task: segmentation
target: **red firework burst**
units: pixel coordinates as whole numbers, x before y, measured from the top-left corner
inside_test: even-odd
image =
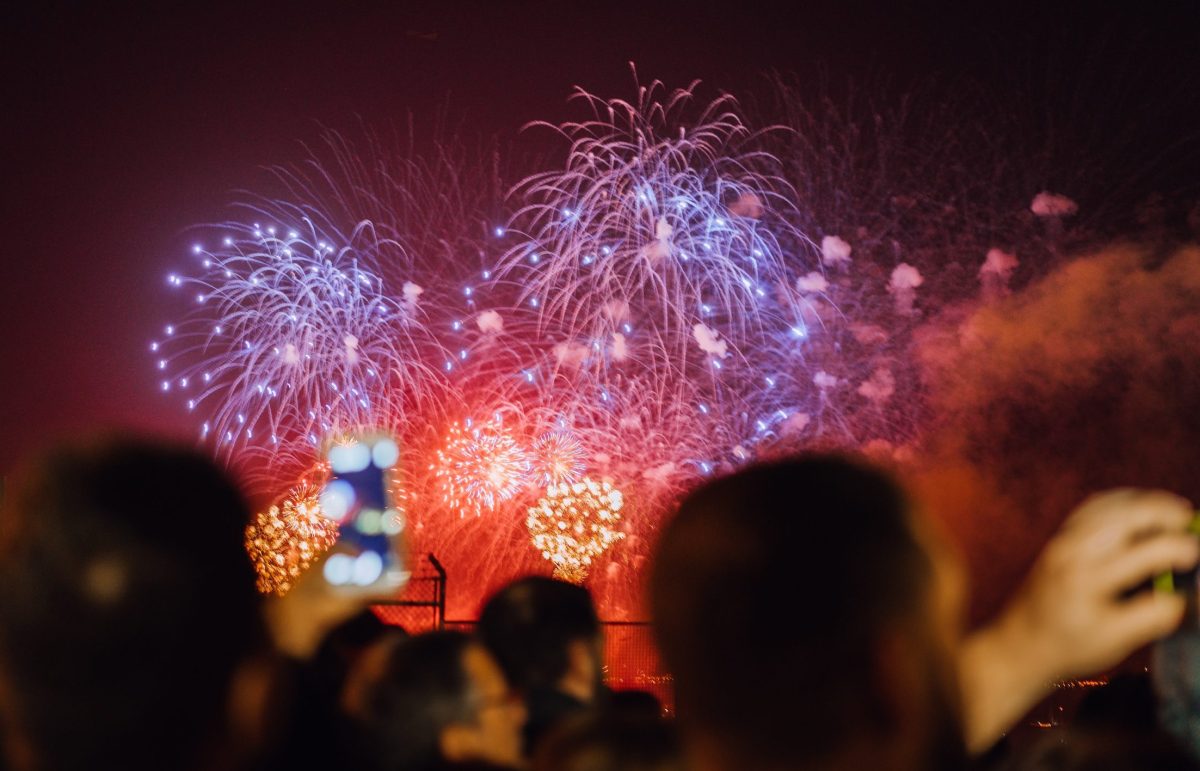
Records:
[[[548,487],[573,483],[580,479],[585,471],[585,451],[582,445],[574,435],[564,431],[554,431],[543,435],[535,441],[532,448],[535,477],[538,484]]]
[[[429,467],[434,473],[437,490],[444,505],[464,516],[469,512],[477,516],[495,509],[498,504],[511,499],[528,484],[531,465],[528,453],[494,421],[474,425],[468,421],[465,425],[456,423],[451,426],[443,444],[436,452],[436,461]]]

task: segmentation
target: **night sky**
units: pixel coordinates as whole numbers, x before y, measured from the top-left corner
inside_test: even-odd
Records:
[[[410,112],[420,129],[446,104],[468,131],[509,136],[528,120],[568,118],[565,99],[574,84],[615,97],[633,94],[627,61],[636,61],[642,78],[682,87],[695,78],[738,93],[761,85],[763,72],[779,70],[841,83],[848,76],[906,82],[970,77],[1002,94],[1019,88],[1045,101],[1083,94],[1063,112],[1073,121],[1146,122],[1145,152],[1199,135],[1180,101],[1200,102],[1200,13],[1193,2],[1174,10],[1138,11],[1135,4],[1092,3],[1046,9],[1041,4],[927,4],[901,10],[898,3],[829,2],[550,3],[482,2],[278,4],[214,3],[183,11],[169,3],[146,5],[22,3],[37,8],[9,11],[2,24],[3,115],[3,279],[0,283],[0,472],[54,438],[118,425],[193,437],[194,428],[175,396],[160,395],[147,342],[180,311],[163,278],[187,253],[190,226],[227,219],[233,191],[261,184],[264,165],[297,161],[322,129],[404,124]],[[1166,187],[1200,179],[1195,168],[1179,167],[1145,185]]]

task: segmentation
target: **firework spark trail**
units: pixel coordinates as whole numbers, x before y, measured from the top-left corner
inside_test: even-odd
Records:
[[[452,307],[476,261],[482,261],[489,217],[483,213],[497,200],[499,165],[487,147],[440,136],[427,155],[413,155],[411,130],[407,150],[366,129],[358,142],[327,131],[302,163],[269,169],[269,195],[241,194],[239,222],[205,229],[220,247],[196,251],[197,269],[171,275],[174,288],[198,289],[187,322],[167,326],[167,339],[152,344],[168,392],[188,391],[187,406],[207,418],[201,430],[262,494],[274,499],[281,484],[290,484],[315,460],[315,448],[326,433],[385,426],[407,447],[425,446],[448,408],[461,400],[451,396],[459,362],[467,354],[447,332],[459,323]]]
[[[260,592],[283,595],[290,591],[294,582],[336,542],[339,528],[337,524],[321,516],[319,505],[320,486],[302,483],[266,511],[257,513],[246,529],[244,537],[245,547],[258,575],[257,585]]]
[[[614,445],[612,426],[662,439],[663,455],[639,459],[656,467],[695,467],[748,458],[743,440],[751,441],[793,395],[781,397],[765,387],[758,360],[780,332],[809,331],[789,287],[796,276],[821,270],[819,264],[804,265],[812,246],[791,224],[792,192],[776,172],[779,162],[760,149],[762,133],[750,130],[740,118],[735,100],[727,94],[706,105],[697,105],[694,87],[668,92],[659,82],[640,89],[636,101],[605,100],[581,90],[575,95],[590,110],[590,119],[550,127],[570,143],[564,168],[530,176],[513,191],[524,203],[508,226],[518,241],[505,252],[496,270],[497,280],[519,285],[517,324],[525,323],[528,337],[545,340],[552,352],[537,369],[539,384],[552,390],[560,415],[592,409],[573,406],[585,399],[616,417],[591,421],[588,430],[575,426],[594,453]],[[616,405],[628,401],[681,399],[669,411],[683,407],[688,419],[619,415]],[[787,346],[790,369],[806,366],[794,338]],[[815,391],[809,381],[798,387],[806,393]]]
[[[271,172],[285,199],[305,202],[298,208],[313,221],[335,230],[342,223],[370,222],[379,241],[403,246],[381,252],[376,264],[394,297],[420,312],[427,329],[445,348],[426,357],[444,370],[447,377],[458,377],[460,367],[474,345],[474,319],[480,311],[474,296],[477,284],[491,279],[486,252],[495,236],[489,213],[501,198],[500,163],[494,149],[453,136],[440,136],[425,153],[415,153],[416,138],[410,127],[407,138],[388,141],[364,127],[364,137],[354,142],[335,132],[324,132],[321,144],[311,150],[304,164],[274,168]]]
[[[572,143],[565,168],[533,175],[519,184],[516,192],[530,202],[515,214],[511,228],[526,237],[504,255],[498,272],[503,276],[521,270],[525,301],[539,310],[542,321],[590,334],[611,331],[628,311],[641,311],[647,324],[670,329],[689,327],[702,314],[727,325],[730,333],[752,330],[760,316],[762,281],[785,273],[780,247],[773,231],[758,221],[768,207],[789,207],[786,183],[766,172],[774,162],[767,154],[749,150],[757,136],[739,120],[732,97],[719,97],[690,122],[686,112],[694,101],[692,90],[676,90],[659,101],[663,87],[658,83],[640,90],[638,101],[604,100],[581,90],[576,94],[593,110],[593,120],[551,127]]]
[[[412,415],[437,409],[447,386],[436,364],[443,357],[438,343],[425,327],[419,306],[395,299],[386,291],[376,266],[381,251],[398,251],[398,244],[377,238],[370,223],[361,223],[348,235],[316,231],[311,221],[299,221],[287,215],[298,213],[286,205],[276,207],[277,218],[255,225],[229,224],[221,228],[220,248],[206,249],[198,245],[193,249],[199,270],[194,276],[171,274],[167,281],[178,289],[195,293],[195,306],[186,320],[166,328],[166,340],[151,345],[160,356],[158,366],[166,375],[172,364],[178,365],[160,387],[184,393],[189,410],[207,411],[201,431],[228,457],[256,447],[278,457],[312,451],[327,435],[380,425],[402,425]],[[293,446],[307,443],[309,451],[298,451]]]

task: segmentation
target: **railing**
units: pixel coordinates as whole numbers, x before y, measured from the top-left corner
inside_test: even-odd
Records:
[[[673,678],[663,669],[653,638],[650,621],[602,621],[605,643],[605,679],[611,688],[644,690],[655,694],[669,710],[674,709]],[[434,555],[428,554],[415,568],[408,584],[398,599],[379,602],[372,607],[374,611],[385,623],[400,626],[410,633],[447,629],[472,630],[477,621],[465,619],[448,620],[445,616],[447,573]]]
[[[445,616],[447,575],[444,568],[434,555],[428,553],[424,559],[414,566],[411,577],[400,595],[396,599],[377,602],[373,607],[375,614],[387,624],[399,626],[412,633],[442,629],[446,626]]]

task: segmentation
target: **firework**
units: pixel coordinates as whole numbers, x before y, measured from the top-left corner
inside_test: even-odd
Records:
[[[191,309],[150,344],[162,392],[178,397],[196,416],[201,435],[263,492],[279,490],[280,480],[293,480],[316,460],[317,449],[327,436],[375,428],[388,430],[406,446],[418,444],[430,425],[440,425],[445,407],[456,402],[447,392],[468,346],[449,331],[461,315],[469,319],[476,311],[470,301],[466,314],[454,313],[454,298],[470,291],[490,228],[481,212],[495,205],[499,183],[492,148],[443,137],[436,140],[431,156],[413,156],[410,142],[389,142],[365,128],[358,142],[328,131],[301,164],[271,168],[266,184],[271,195],[243,195],[234,206],[244,214],[231,223],[206,227],[186,265],[168,275],[168,285]]]
[[[563,431],[551,431],[536,439],[532,447],[536,480],[539,484],[549,487],[573,483],[581,477],[586,469],[584,448],[573,434]]]
[[[165,375],[175,356],[181,368],[162,381],[162,391],[180,391],[189,409],[208,412],[200,432],[228,453],[244,447],[275,448],[301,442],[314,448],[326,435],[397,422],[399,412],[433,401],[443,386],[435,361],[442,358],[435,340],[425,331],[418,309],[390,297],[373,265],[376,252],[385,247],[364,228],[345,240],[327,239],[312,231],[306,236],[283,226],[228,226],[219,249],[194,248],[199,270],[195,278],[172,273],[169,283],[194,294],[195,309],[185,322],[165,327],[166,340],[152,344]]]
[[[979,293],[994,300],[1020,288],[1064,239],[1102,216],[1029,182],[1044,177],[1067,180],[1061,190],[1084,189],[1070,181],[1088,165],[1060,161],[1079,154],[1042,153],[1070,173],[1043,174],[1045,162],[1030,158],[1028,175],[1013,175],[1010,137],[1026,134],[997,110],[963,121],[961,100],[931,91],[894,102],[854,88],[837,100],[805,81],[776,78],[773,98],[752,101],[750,117],[730,94],[706,100],[697,86],[672,91],[655,81],[626,101],[578,91],[579,120],[550,126],[566,162],[528,169],[505,201],[506,153],[452,139],[416,155],[414,142],[350,141],[329,133],[304,162],[272,171],[270,196],[242,198],[237,222],[206,230],[188,265],[167,280],[192,310],[151,344],[161,389],[196,412],[203,436],[271,497],[314,465],[318,446],[369,427],[395,435],[407,462],[394,493],[414,546],[435,552],[466,585],[485,586],[536,563],[524,524],[547,544],[538,551],[578,579],[594,542],[557,542],[563,495],[589,475],[615,485],[637,505],[620,509],[622,531],[630,535],[593,588],[634,594],[652,534],[680,496],[706,477],[776,453],[817,446],[904,447],[927,420],[920,367],[912,356],[917,330],[936,322],[938,309]],[[280,505],[256,522],[263,559],[294,553],[300,516]],[[578,523],[591,534],[595,501],[583,494]],[[468,613],[480,598],[455,596],[452,613]],[[535,490],[546,490],[545,502],[523,517]],[[318,488],[328,471],[316,468],[307,483]],[[491,420],[450,424],[468,414]],[[465,514],[497,513],[482,523]]]
[[[700,100],[695,86],[673,92],[654,82],[630,102],[577,93],[589,113],[584,120],[551,127],[569,143],[565,165],[527,177],[513,189],[514,216],[497,223],[499,173],[462,148],[424,159],[372,139],[358,148],[331,134],[322,157],[274,172],[283,194],[242,205],[252,216],[220,228],[195,249],[196,268],[170,276],[170,286],[195,302],[193,311],[153,346],[166,390],[203,415],[202,433],[247,473],[272,480],[298,478],[325,442],[370,428],[394,435],[412,463],[402,471],[413,542],[486,582],[502,568],[521,532],[527,492],[573,490],[587,472],[611,481],[582,489],[585,530],[614,483],[639,503],[622,521],[632,535],[652,532],[671,503],[700,479],[754,459],[780,437],[850,436],[845,404],[867,401],[858,386],[877,370],[890,366],[900,389],[906,374],[850,339],[843,320],[858,296],[847,289],[857,266],[872,259],[853,228],[839,236],[800,217],[782,164],[765,148],[781,146],[747,124],[732,96]],[[603,538],[564,545],[556,568],[579,571],[621,535],[614,530]],[[819,232],[853,261],[830,259],[803,234],[801,226]],[[631,536],[624,551],[635,566],[649,540]],[[485,528],[475,527],[465,515],[499,512]],[[492,416],[486,421],[449,422],[461,415]],[[881,408],[861,412],[882,427]]]
[[[554,567],[554,575],[561,579],[579,583],[585,579],[594,562],[626,534],[615,529],[621,519],[620,511],[624,505],[623,494],[608,482],[585,478],[575,484],[551,486],[535,506],[529,508],[526,522],[532,544]]]
[[[435,460],[430,466],[441,502],[449,509],[464,516],[469,512],[479,517],[483,512],[494,510],[498,504],[510,500],[527,485],[531,465],[528,453],[493,419],[480,423],[452,424],[442,446],[436,451]]]
[[[678,90],[665,95],[660,83],[640,91],[639,101],[605,100],[582,91],[576,95],[592,108],[594,119],[555,127],[572,142],[565,168],[528,177],[519,188],[528,203],[515,216],[510,230],[527,236],[505,254],[500,274],[522,273],[526,304],[539,309],[543,319],[588,334],[620,332],[626,323],[649,323],[660,329],[688,330],[704,319],[737,332],[755,327],[765,282],[783,272],[778,231],[784,224],[763,222],[764,206],[787,207],[786,184],[769,172],[775,161],[752,147],[757,136],[742,123],[731,97],[722,97],[695,112],[692,90]]]
[[[777,348],[777,338],[803,325],[795,295],[778,287],[790,287],[800,275],[823,275],[813,247],[791,223],[791,191],[777,173],[779,162],[760,149],[762,135],[745,126],[733,97],[723,96],[708,104],[699,103],[692,89],[669,91],[656,83],[640,90],[637,101],[608,100],[580,91],[576,96],[590,108],[590,119],[552,127],[571,142],[565,167],[526,178],[517,189],[525,203],[509,224],[516,241],[501,258],[494,281],[520,286],[507,324],[542,342],[545,359],[527,370],[542,388],[554,391],[553,401],[560,413],[608,411],[587,421],[600,433],[573,426],[590,452],[611,452],[612,424],[625,431],[636,422],[642,435],[673,449],[660,458],[639,458],[643,468],[662,468],[661,480],[686,478],[666,470],[693,468],[744,450],[761,432],[758,427],[778,413],[781,400],[797,402],[814,390],[808,379],[796,380],[798,394],[765,393],[760,351]],[[809,368],[794,336],[778,365],[793,370]],[[620,414],[622,404],[685,398],[630,414]]]
[[[279,503],[257,514],[245,532],[245,546],[257,573],[257,588],[264,594],[275,593],[281,597],[289,591],[300,576],[336,542],[339,530],[337,524],[321,515],[318,500],[320,487],[303,483],[294,489]]]

